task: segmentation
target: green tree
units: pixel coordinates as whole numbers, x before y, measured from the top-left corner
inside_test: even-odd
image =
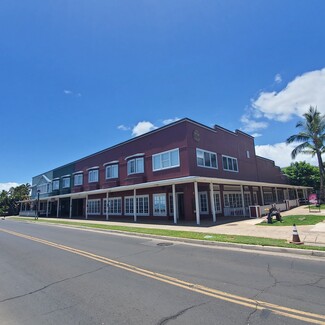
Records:
[[[293,185],[313,187],[314,191],[319,190],[320,186],[320,176],[318,167],[312,165],[303,161],[291,163],[291,165],[282,169],[282,171],[289,179],[291,185]]]
[[[324,202],[324,168],[321,154],[323,153],[324,147],[323,143],[325,138],[325,116],[320,114],[315,107],[311,106],[310,107],[307,113],[303,114],[304,120],[300,121],[295,125],[302,130],[297,134],[291,136],[285,141],[289,144],[295,142],[301,142],[291,153],[292,159],[295,159],[298,154],[301,153],[309,154],[312,156],[317,156],[319,173],[320,177],[320,199]]]
[[[19,213],[19,201],[25,200],[29,198],[30,190],[30,184],[26,183],[15,187],[10,188],[8,194],[9,192],[9,214],[11,214],[15,215]]]
[[[14,187],[10,188],[8,192],[4,190],[0,193],[0,215],[14,215],[19,213],[19,201],[25,200],[29,198],[30,189],[30,185],[27,183],[28,184],[23,184],[16,187]]]
[[[2,190],[0,194],[0,215],[7,215],[9,210],[9,196],[7,191],[3,190]]]

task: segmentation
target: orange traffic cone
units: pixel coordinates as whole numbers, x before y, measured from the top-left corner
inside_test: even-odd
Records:
[[[290,243],[297,244],[297,245],[301,244],[305,244],[302,242],[301,243],[298,233],[297,228],[295,224],[293,224],[293,237],[291,242],[290,240]]]

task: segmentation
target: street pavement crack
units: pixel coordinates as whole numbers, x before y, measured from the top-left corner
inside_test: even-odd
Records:
[[[274,280],[273,284],[266,287],[261,290],[257,294],[252,297],[252,299],[257,299],[257,297],[261,294],[265,292],[269,289],[276,286],[279,282],[280,283],[272,273],[271,270],[270,264],[267,264],[267,271],[270,277]],[[260,305],[259,304],[257,300],[255,300],[256,306],[255,304],[255,309],[250,313],[246,319],[246,323],[247,325],[250,324],[250,320],[252,316],[256,313],[258,309],[256,308]]]
[[[194,305],[182,310],[175,314],[168,317],[164,318],[157,323],[157,325],[163,325],[167,324],[170,320],[174,320],[178,318],[178,317],[182,315],[189,310],[193,309],[194,308],[199,307],[206,304],[210,302],[210,301],[199,304],[195,305]]]
[[[1,300],[0,303],[1,303],[17,299],[25,297],[29,295],[31,295],[46,289],[54,285],[67,281],[81,277],[98,271],[107,267],[106,265],[104,266],[103,266],[94,270],[86,272],[70,277],[51,283],[33,291],[23,294],[8,298]]]

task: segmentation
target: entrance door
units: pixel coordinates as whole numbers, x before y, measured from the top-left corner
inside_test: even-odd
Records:
[[[76,199],[72,200],[72,217],[83,217],[83,207],[84,199]]]
[[[182,193],[177,193],[177,204],[176,202],[177,208],[177,215],[179,220],[181,221],[185,219],[184,206],[184,194]]]

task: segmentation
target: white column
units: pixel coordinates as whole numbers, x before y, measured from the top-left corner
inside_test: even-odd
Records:
[[[198,190],[198,186],[197,182],[194,182],[195,201],[196,220],[197,225],[200,225],[200,216],[199,205]]]
[[[134,189],[133,198],[133,202],[134,218],[134,222],[137,222],[136,206],[136,189]]]
[[[276,203],[278,203],[278,198],[277,187],[275,187],[275,191]]]
[[[241,190],[242,204],[243,212],[243,216],[246,216],[245,207],[244,191],[244,189],[243,185],[240,185]]]
[[[216,222],[216,213],[215,204],[213,192],[213,184],[211,183],[209,184],[210,188],[210,195],[211,209],[213,218],[213,222]]]
[[[72,217],[72,197],[70,197],[70,203],[69,216],[70,220]]]
[[[48,217],[49,213],[49,200],[47,200],[46,207],[46,217]]]
[[[266,205],[264,203],[264,199],[263,188],[264,187],[260,186],[260,192],[261,194],[262,206]]]
[[[109,193],[107,190],[106,197],[106,221],[110,220],[109,219],[108,213],[109,203]]]
[[[88,193],[86,196],[86,205],[85,214],[85,218],[88,219]]]
[[[60,200],[58,197],[57,204],[57,219],[59,216],[59,208],[60,204]]]
[[[297,188],[295,189],[296,193],[296,199],[300,198],[298,196],[298,192]]]
[[[172,189],[173,205],[173,210],[174,224],[177,224],[177,212],[176,201],[176,197],[175,184],[172,185]]]

